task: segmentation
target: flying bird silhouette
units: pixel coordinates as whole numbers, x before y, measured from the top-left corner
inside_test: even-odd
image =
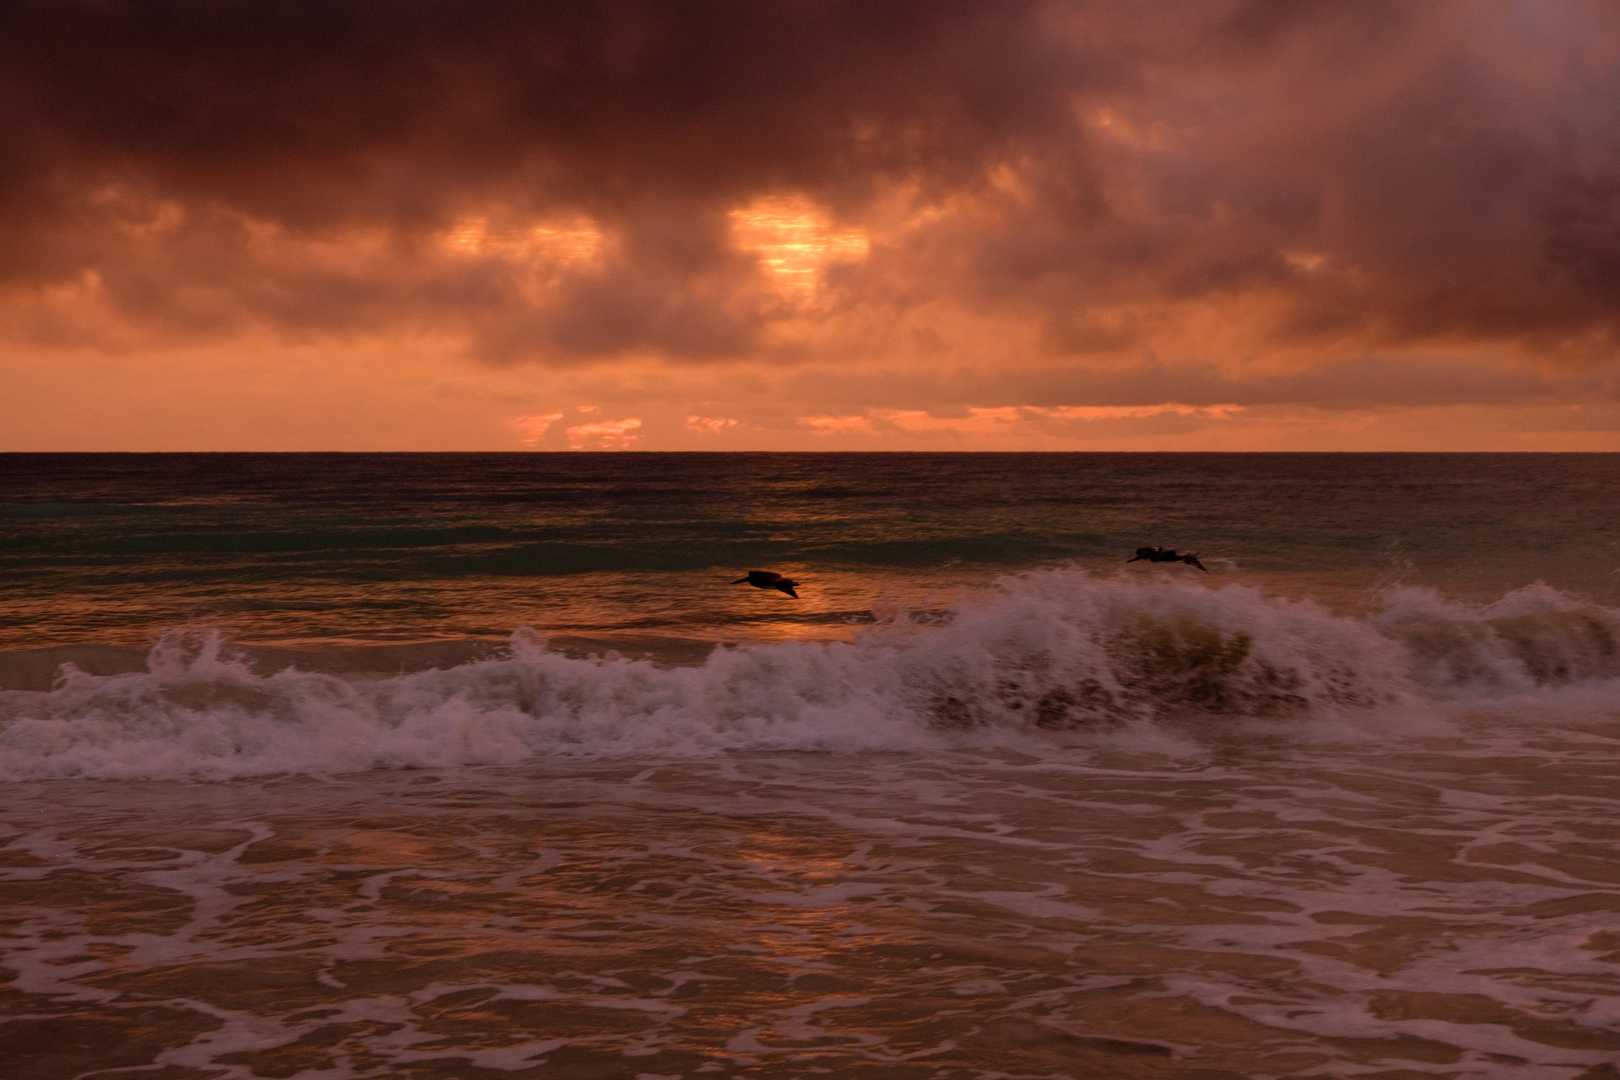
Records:
[[[760,589],[776,589],[795,599],[799,599],[794,589],[798,583],[776,572],[759,570],[750,570],[746,576],[730,583],[734,585],[746,583]]]
[[[1202,571],[1209,572],[1199,560],[1197,552],[1185,551],[1159,546],[1138,548],[1135,556],[1126,563],[1142,560],[1153,562],[1183,562],[1196,567]]]

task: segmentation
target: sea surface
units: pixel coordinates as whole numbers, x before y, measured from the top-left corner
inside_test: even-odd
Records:
[[[0,1072],[7,1080],[276,1078],[1084,1078],[1461,1077],[1620,1080],[1620,454],[622,454],[0,455]],[[1195,549],[1205,567],[1126,561],[1140,545]],[[731,583],[753,568],[797,579],[799,598]]]

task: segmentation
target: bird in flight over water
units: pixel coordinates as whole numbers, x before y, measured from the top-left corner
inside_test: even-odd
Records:
[[[1183,562],[1196,567],[1202,571],[1209,572],[1199,560],[1197,552],[1185,551],[1158,546],[1138,548],[1135,556],[1126,563],[1142,560],[1153,562]]]
[[[795,587],[798,583],[776,572],[757,570],[750,570],[746,577],[738,579],[730,584],[739,584],[746,583],[761,589],[774,589],[782,591],[794,599],[798,599]]]

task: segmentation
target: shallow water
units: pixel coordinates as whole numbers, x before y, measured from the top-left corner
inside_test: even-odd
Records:
[[[1485,1077],[1620,1080],[1620,546],[1620,457],[1555,455],[1021,455],[564,457],[559,456],[13,456],[0,460],[0,567],[16,584],[0,615],[0,1072],[9,1080],[297,1077]],[[1122,563],[1138,543],[1195,544],[1212,570]],[[802,601],[726,583],[755,564],[800,576]]]
[[[916,755],[749,754],[708,762],[630,762],[283,777],[231,783],[18,784],[8,792],[6,1011],[0,1044],[17,1077],[64,1077],[129,1066],[165,1066],[162,1076],[1079,1076],[1164,1077],[1372,1076],[1609,1077],[1620,1054],[1620,818],[1612,779],[1620,762],[1620,724],[1576,733],[1517,731],[1408,743],[1183,745],[1172,752],[1074,747],[1037,756],[1002,750]]]

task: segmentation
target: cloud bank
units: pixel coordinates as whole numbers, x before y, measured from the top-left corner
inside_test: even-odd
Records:
[[[428,348],[449,368],[546,373],[537,385],[663,401],[683,439],[727,440],[747,430],[816,431],[800,419],[860,417],[870,432],[884,409],[961,420],[974,410],[1189,407],[1178,422],[1219,421],[1211,406],[1332,411],[1614,402],[1620,304],[1620,8],[1593,0],[1173,0],[1141,5],[1071,0],[606,0],[552,4],[402,0],[25,0],[0,7],[0,337],[16,355],[124,357],[159,366],[177,351]],[[500,423],[513,445],[631,420],[630,414],[512,426],[575,404],[536,393]],[[660,428],[648,423],[575,433],[576,445],[625,445]]]

